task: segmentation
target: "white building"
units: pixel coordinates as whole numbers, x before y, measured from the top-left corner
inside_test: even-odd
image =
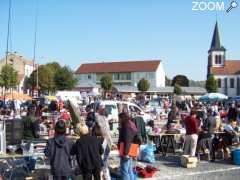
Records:
[[[99,63],[83,64],[76,70],[75,74],[78,80],[78,87],[85,89],[84,84],[92,84],[92,86],[96,86],[100,84],[100,80],[103,75],[107,73],[111,75],[115,85],[137,86],[137,83],[143,78],[147,79],[150,84],[150,87],[165,87],[165,72],[162,63],[162,61],[158,60],[154,60],[146,61],[138,61],[116,62],[107,62]]]
[[[216,23],[212,40],[211,46],[208,52],[208,58],[207,77],[211,74],[213,74],[218,83],[218,90],[219,92],[227,95],[230,97],[238,95],[240,95],[240,61],[238,60],[226,60],[226,49],[221,45],[218,27],[218,23],[216,21]]]

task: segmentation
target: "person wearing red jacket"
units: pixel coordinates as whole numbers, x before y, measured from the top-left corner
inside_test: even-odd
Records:
[[[184,154],[186,155],[195,156],[197,144],[198,138],[198,125],[197,127],[198,121],[196,117],[196,110],[194,109],[192,109],[189,117],[188,115],[187,118],[185,120],[186,134],[184,150]]]

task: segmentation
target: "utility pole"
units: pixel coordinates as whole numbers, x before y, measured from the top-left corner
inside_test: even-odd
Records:
[[[37,27],[38,23],[38,0],[36,0],[36,4],[35,19],[35,25],[34,30],[35,28],[34,37],[34,44],[33,59],[33,63],[34,71],[35,69],[37,74],[36,77],[36,86],[37,92],[39,88],[38,73],[38,66],[36,62],[36,53],[37,37],[37,29],[38,25]],[[38,98],[38,95],[37,96]]]
[[[12,0],[9,0],[9,4],[8,15],[8,22],[7,33],[7,37],[6,52],[6,64],[7,66],[8,55],[9,51],[8,53],[9,49],[9,42],[10,30],[11,18],[11,14]]]

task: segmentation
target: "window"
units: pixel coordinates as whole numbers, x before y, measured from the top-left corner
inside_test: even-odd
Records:
[[[127,80],[131,80],[131,73],[127,73]]]
[[[230,81],[230,88],[234,88],[234,78],[231,78]]]
[[[154,78],[154,73],[152,72],[148,72],[147,74],[147,78],[152,79]]]
[[[131,73],[117,73],[113,74],[113,79],[116,80],[131,80]]]
[[[215,64],[221,64],[222,62],[222,56],[220,55],[215,55]]]
[[[88,75],[88,79],[91,79],[91,75]]]
[[[222,57],[223,56],[219,55],[219,64],[223,63],[222,62]]]
[[[10,65],[13,65],[14,61],[15,60],[11,59],[9,61]]]
[[[119,80],[120,78],[120,74],[119,73],[115,73],[113,76],[114,80]]]
[[[221,88],[221,79],[218,79],[217,83],[218,81],[218,88]]]
[[[215,55],[215,64],[218,64],[218,55]]]

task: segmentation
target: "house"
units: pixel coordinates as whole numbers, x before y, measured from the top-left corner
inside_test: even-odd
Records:
[[[207,74],[207,78],[210,74],[214,75],[214,76],[217,81],[218,86],[218,90],[219,92],[229,96],[230,97],[238,95],[240,95],[240,60],[227,60],[226,57],[226,50],[222,45],[220,39],[218,24],[218,22],[216,22],[214,31],[210,48],[208,52],[208,59]]]
[[[14,53],[9,53],[7,57],[8,58],[4,57],[1,59],[0,60],[0,72],[2,68],[2,67],[7,64],[11,65],[18,73],[18,80],[19,84],[17,86],[17,91],[24,93],[25,92],[26,94],[25,82],[26,78],[30,76],[34,69],[34,65],[33,61],[25,59],[25,58],[21,56]]]
[[[75,74],[78,81],[78,89],[84,89],[89,88],[89,83],[93,87],[99,86],[101,77],[106,74],[110,74],[112,77],[114,85],[123,86],[132,86],[136,87],[138,82],[144,77],[150,83],[150,87],[165,87],[165,73],[162,62],[161,60],[146,60],[144,61],[129,61],[113,62],[91,63],[87,64],[83,64],[76,70]],[[85,84],[88,84],[88,86],[84,87]]]

